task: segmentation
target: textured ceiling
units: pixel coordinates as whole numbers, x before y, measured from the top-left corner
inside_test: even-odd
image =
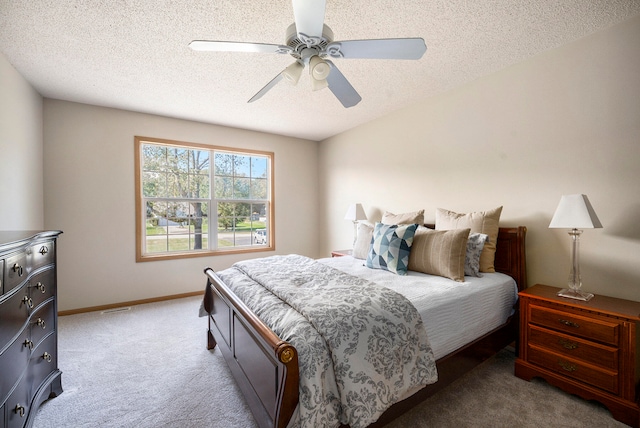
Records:
[[[313,92],[306,77],[295,87],[282,82],[259,100],[248,105],[247,100],[293,61],[288,55],[217,52],[195,52],[187,47],[191,40],[201,39],[285,44],[285,28],[294,21],[291,0],[32,0],[28,1],[0,0],[0,53],[45,97],[98,105],[317,140],[321,140],[381,116],[608,27],[640,13],[640,0],[327,0],[325,23],[334,31],[335,41],[378,38],[423,37],[428,50],[419,61],[345,59],[333,61],[363,98],[359,104],[346,110],[328,89]]]

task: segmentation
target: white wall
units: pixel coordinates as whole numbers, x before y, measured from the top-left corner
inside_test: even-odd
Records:
[[[313,257],[318,255],[317,143],[298,139],[68,102],[44,99],[45,169],[45,227],[64,230],[59,245],[59,309],[68,310],[204,290],[205,284],[204,268],[211,267],[217,271],[248,255],[204,257],[176,260],[135,263],[135,252],[134,135],[190,142],[206,143],[274,152],[276,239],[276,252],[256,253],[255,257],[296,252]]]
[[[42,229],[44,224],[43,197],[43,156],[42,145],[43,139],[42,98],[0,53],[0,202],[0,230],[9,230]]]
[[[528,227],[527,243],[529,284],[542,283],[565,287],[570,265],[570,239],[565,230],[547,229],[562,194],[581,193],[587,194],[603,224],[604,229],[584,230],[581,263],[584,289],[598,293],[640,301],[640,48],[640,16],[612,28],[535,58],[324,141],[320,144],[321,212],[322,252],[350,246],[353,234],[352,224],[342,219],[350,203],[362,202],[371,220],[379,220],[383,211],[402,212],[425,208],[427,221],[434,221],[437,206],[461,212],[484,210],[503,205],[502,226],[524,225]]]

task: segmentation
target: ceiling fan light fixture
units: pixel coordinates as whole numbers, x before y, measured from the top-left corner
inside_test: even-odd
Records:
[[[310,58],[309,64],[310,66],[310,73],[315,80],[325,80],[328,76],[331,70],[329,64],[319,57],[320,56],[315,55]]]
[[[287,67],[283,72],[283,76],[287,82],[293,85],[297,84],[301,76],[304,66],[297,61]]]
[[[311,79],[312,89],[313,91],[317,91],[325,88],[328,87],[328,80],[324,79],[319,80],[312,77]]]

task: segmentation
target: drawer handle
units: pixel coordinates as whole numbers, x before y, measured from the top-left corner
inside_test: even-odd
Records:
[[[34,344],[31,340],[27,339],[23,342],[23,345],[31,350],[33,350],[34,346]]]
[[[49,251],[47,247],[48,246],[43,246],[39,251],[40,254],[43,255],[47,254]]]
[[[571,321],[562,319],[559,319],[558,321],[563,324],[570,327],[579,328],[579,325]]]
[[[42,327],[40,328],[44,329],[46,328],[46,324],[44,319],[38,318],[35,322],[36,325]]]
[[[38,282],[35,287],[36,288],[39,290],[44,294],[46,290],[44,284],[40,282]]]
[[[577,370],[577,366],[573,364],[563,361],[559,361],[558,364],[565,370],[571,372],[573,372]]]
[[[17,404],[14,409],[14,412],[20,416],[20,417],[24,417],[25,411],[25,407],[20,405],[21,404]]]
[[[27,296],[25,296],[22,300],[22,302],[28,306],[29,308],[33,308],[33,300]]]
[[[569,350],[577,349],[578,348],[578,344],[576,342],[572,342],[564,339],[560,339],[559,342],[560,345]]]
[[[17,263],[15,263],[12,268],[13,271],[18,273],[19,278],[20,277],[23,276],[24,271],[22,266]]]
[[[43,353],[42,357],[45,361],[50,363],[52,360],[52,356],[48,352],[44,352],[44,355]]]

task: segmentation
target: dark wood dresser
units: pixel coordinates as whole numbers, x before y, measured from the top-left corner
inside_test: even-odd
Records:
[[[614,418],[635,428],[640,428],[640,302],[631,301],[598,295],[587,302],[559,297],[555,294],[561,289],[543,285],[537,285],[520,292],[520,343],[519,356],[515,364],[515,375],[528,381],[535,377],[539,377],[571,394],[575,394],[586,399],[599,401],[610,410]]]
[[[61,231],[0,231],[0,428],[30,427],[40,404],[47,399],[62,393],[61,374],[57,364],[56,242]]]

